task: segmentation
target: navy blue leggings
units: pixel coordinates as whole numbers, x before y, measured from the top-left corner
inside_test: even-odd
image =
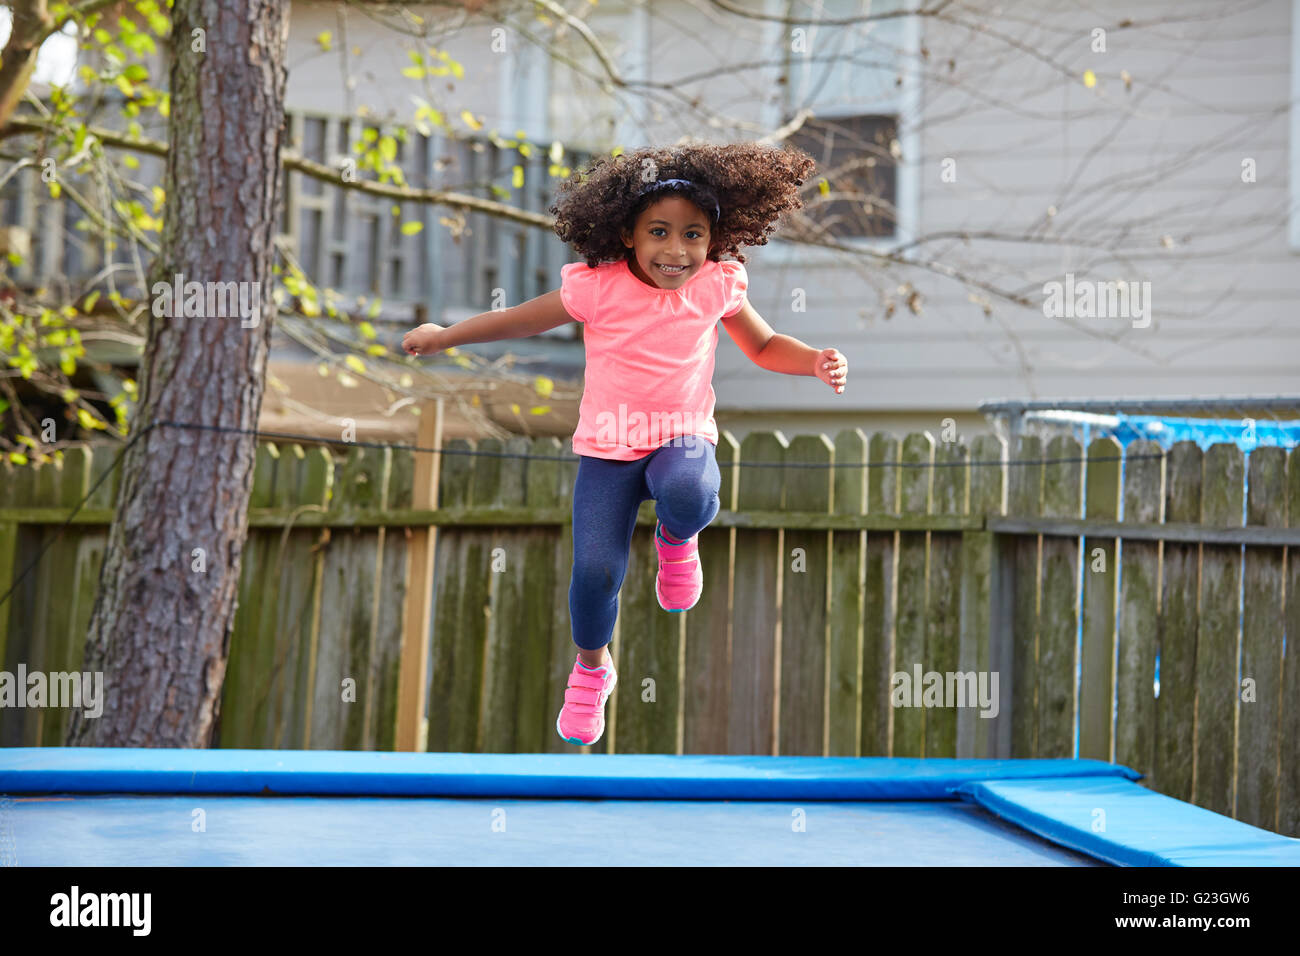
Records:
[[[641,501],[655,499],[655,514],[669,535],[682,541],[696,534],[710,523],[719,511],[720,476],[713,444],[703,437],[690,436],[670,440],[648,455],[634,461],[617,461],[581,455],[573,493],[573,530],[574,560],[569,599],[573,639],[578,648],[596,651],[610,642],[618,611],[618,595],[626,573],[635,521]]]

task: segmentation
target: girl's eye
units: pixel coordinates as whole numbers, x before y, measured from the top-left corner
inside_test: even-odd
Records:
[[[660,233],[666,232],[662,227],[655,227],[650,230],[653,236],[660,237]],[[691,230],[687,233],[688,237],[703,238],[703,234],[695,230]]]

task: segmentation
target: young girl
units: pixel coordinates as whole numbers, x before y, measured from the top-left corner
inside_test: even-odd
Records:
[[[568,742],[592,746],[604,732],[604,706],[618,679],[608,652],[639,504],[656,500],[657,599],[666,612],[693,608],[703,588],[696,536],[719,512],[720,475],[715,458],[714,390],[711,385],[719,320],[746,356],[768,371],[819,377],[838,394],[844,392],[848,362],[835,348],[817,349],[773,331],[746,300],[747,276],[739,246],[765,244],[781,213],[801,207],[797,190],[816,164],[800,151],[745,143],[643,149],[614,157],[601,157],[560,185],[554,207],[556,233],[587,260],[561,267],[561,288],[516,306],[473,316],[448,328],[426,323],[404,335],[403,350],[413,355],[430,355],[461,344],[535,335],[569,321],[583,322],[586,365],[579,423],[571,442],[579,461],[573,496],[573,567],[569,596],[573,639],[578,649],[556,731]]]

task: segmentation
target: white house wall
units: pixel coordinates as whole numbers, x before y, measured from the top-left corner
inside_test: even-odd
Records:
[[[997,397],[1192,395],[1295,392],[1300,364],[1300,260],[1288,246],[1289,142],[1293,0],[1267,0],[1228,16],[1216,2],[1071,4],[1039,0],[1006,5],[992,18],[983,3],[955,8],[1049,57],[1051,64],[947,23],[924,18],[912,33],[929,51],[923,83],[898,98],[910,151],[902,158],[916,195],[902,225],[908,234],[993,231],[1017,236],[1039,227],[1048,207],[1059,207],[1042,240],[927,244],[916,252],[1029,299],[1029,308],[994,299],[988,318],[964,285],[924,268],[895,269],[886,284],[879,266],[869,262],[858,269],[774,245],[750,251],[751,301],[773,328],[820,347],[836,346],[850,358],[850,385],[841,397],[813,378],[781,377],[755,367],[722,332],[715,381],[721,419],[730,413],[788,413],[798,419],[837,421],[844,415],[877,413],[908,422],[949,411],[969,414],[981,400]],[[685,134],[734,140],[766,132],[777,110],[773,69],[755,69],[680,88],[729,116],[733,128],[711,130],[680,100],[621,111],[590,81],[570,79],[556,66],[549,78],[550,115],[526,124],[531,134],[596,148],[673,142]],[[708,5],[656,1],[649,10],[602,0],[587,20],[616,50],[626,75],[664,82],[724,63],[751,63],[778,57],[786,42],[780,24],[739,23]],[[346,99],[335,54],[320,54],[313,37],[327,29],[340,39],[337,6],[295,3],[290,38],[289,108],[339,112]],[[1088,279],[1151,282],[1152,323],[1140,329],[1128,318],[1075,320],[1075,327],[1042,315],[1043,283],[1069,273]],[[361,47],[353,102],[407,117],[413,84],[397,73],[407,62],[401,39],[348,8],[347,45]],[[491,23],[443,41],[467,70],[452,100],[510,135],[519,118],[503,74],[509,59],[489,52]],[[1060,241],[1072,228],[1087,236],[1131,220],[1126,254],[1116,258]],[[877,287],[911,281],[922,295],[920,316],[903,304],[886,320]],[[1106,53],[1090,50],[1093,27],[1108,27]],[[1241,182],[1242,159],[1255,159],[1257,182]],[[955,159],[957,182],[941,181],[943,159]],[[806,291],[807,312],[791,311],[794,289]],[[1092,90],[1081,79],[1090,68],[1098,78]],[[1120,70],[1132,75],[1133,90],[1125,92]],[[570,33],[575,57],[584,46]],[[1141,23],[1117,28],[1126,15]],[[952,57],[955,70],[935,70]]]

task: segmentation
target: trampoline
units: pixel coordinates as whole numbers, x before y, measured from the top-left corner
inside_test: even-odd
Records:
[[[1015,760],[562,754],[489,754],[95,748],[12,748],[0,750],[0,865],[38,866],[481,865],[818,865],[893,866],[1300,865],[1300,843],[1147,790],[1129,768],[1091,760]]]

